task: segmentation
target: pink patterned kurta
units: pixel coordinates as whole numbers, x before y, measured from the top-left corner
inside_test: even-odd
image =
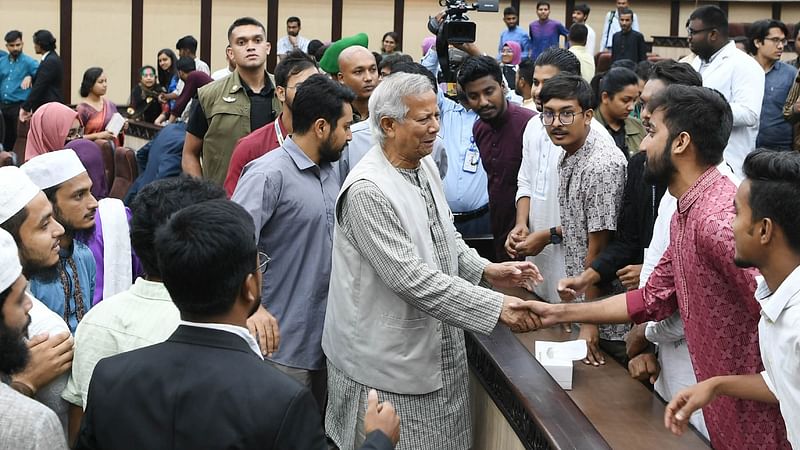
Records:
[[[757,270],[737,268],[734,263],[734,241],[731,224],[735,215],[733,203],[737,187],[713,166],[702,175],[678,201],[678,211],[672,218],[670,230],[671,243],[645,286],[626,295],[629,314],[637,323],[666,319],[678,308],[685,325],[686,338],[697,380],[701,381],[717,375],[744,374],[759,374],[763,369],[758,342],[759,305],[754,299]],[[778,405],[720,397],[703,410],[712,445],[715,449],[790,448]]]

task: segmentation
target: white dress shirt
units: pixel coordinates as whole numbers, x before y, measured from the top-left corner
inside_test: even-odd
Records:
[[[240,337],[247,343],[250,348],[260,359],[264,359],[260,349],[254,337],[250,333],[247,328],[228,324],[214,323],[203,323],[180,320],[179,325],[202,328],[219,330],[231,333]]]
[[[800,448],[800,388],[797,380],[800,375],[800,267],[797,267],[781,284],[774,293],[770,291],[762,276],[758,278],[758,285],[755,296],[761,307],[761,318],[759,322],[759,345],[762,359],[765,369],[762,373],[765,383],[779,401],[781,413],[787,428],[787,436],[793,448]]]
[[[539,116],[530,119],[523,135],[523,153],[521,165],[518,175],[518,189],[515,201],[523,197],[530,198],[528,226],[530,232],[545,230],[561,225],[559,201],[559,166],[564,150],[552,142]],[[548,244],[538,255],[526,258],[535,263],[542,273],[544,281],[534,288],[534,293],[548,303],[560,303],[560,298],[557,291],[558,281],[566,276],[564,245]],[[613,141],[605,127],[596,120],[592,118],[591,127]]]
[[[586,23],[583,24],[587,27],[587,36],[586,47],[589,53],[593,56],[598,53],[596,41],[596,34],[592,27],[591,27]]]
[[[724,158],[737,176],[743,177],[742,168],[745,157],[755,149],[755,144],[759,129],[759,119],[764,94],[765,76],[763,69],[752,57],[737,49],[732,40],[706,61],[697,56],[690,64],[702,75],[703,86],[715,89],[721,93],[729,103],[733,114],[733,128],[727,145],[724,151]],[[717,118],[706,118],[711,121]]]

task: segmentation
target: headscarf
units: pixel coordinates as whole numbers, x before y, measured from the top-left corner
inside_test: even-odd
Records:
[[[430,49],[430,48],[434,46],[436,42],[436,36],[429,36],[424,39],[423,38],[422,44],[421,44],[423,57],[427,54]]]
[[[522,51],[519,43],[515,41],[507,41],[502,45],[507,46],[511,49],[513,56],[512,60],[510,64],[513,65],[518,65],[521,60],[521,55]]]
[[[77,139],[68,143],[65,147],[74,150],[87,172],[92,182],[91,194],[98,200],[108,197],[109,190],[105,170],[105,166],[100,149],[97,144],[89,140],[83,139]]]
[[[36,110],[32,116],[25,149],[25,162],[34,157],[51,151],[63,149],[72,124],[79,114],[74,110],[63,104],[55,102],[51,102],[43,105]]]

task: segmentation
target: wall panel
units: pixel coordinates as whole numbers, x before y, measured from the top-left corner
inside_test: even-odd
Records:
[[[745,3],[731,2],[729,5],[729,22],[753,22],[762,19],[770,19],[772,15],[771,3]]]
[[[369,39],[369,49],[380,53],[381,41],[384,33],[393,30],[394,20],[394,1],[388,0],[377,2],[373,0],[344,0],[343,7],[342,37],[347,37],[362,32],[368,33]],[[416,57],[419,50],[414,50],[417,46],[415,39],[411,41],[404,37],[404,43],[412,46],[404,45],[403,51]],[[365,17],[370,18],[365,21]],[[328,39],[319,39],[325,41]]]
[[[143,64],[157,66],[157,52],[163,48],[168,48],[176,52],[175,45],[178,39],[186,35],[193,35],[200,43],[200,0],[144,0],[143,7],[143,27],[142,54]],[[198,56],[201,48],[198,45]]]
[[[283,0],[279,2],[278,23],[278,39],[286,35],[286,19],[291,16],[296,16],[301,18],[301,35],[309,39],[318,39],[325,42],[330,40],[332,27],[331,21],[332,5],[331,0],[305,0],[301,1],[293,0]],[[362,10],[361,20],[365,20],[365,14]],[[381,3],[385,2],[390,4],[389,0],[380,0]]]
[[[227,31],[231,23],[235,20],[241,17],[248,16],[253,17],[260,21],[267,27],[267,2],[264,0],[216,0],[213,4],[212,16],[211,55],[211,60],[210,64],[212,72],[219,69],[226,67],[225,49],[228,44],[227,35]],[[273,47],[273,51],[276,43],[272,43]]]
[[[113,2],[101,0],[82,0],[73,2],[72,73],[72,85],[71,92],[73,104],[83,101],[77,93],[85,70],[90,67],[98,66],[103,68],[108,77],[108,91],[107,96],[111,101],[121,104],[126,104],[130,93],[130,72],[131,0],[114,0]]]

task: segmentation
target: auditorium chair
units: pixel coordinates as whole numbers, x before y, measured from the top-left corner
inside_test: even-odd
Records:
[[[129,148],[123,147],[117,147],[114,151],[114,176],[113,181],[110,185],[109,197],[120,199],[124,199],[126,194],[138,175],[138,168],[135,156],[135,151]]]
[[[611,65],[612,61],[612,56],[610,51],[606,50],[599,53],[595,56],[595,65],[596,69],[595,73],[600,73],[608,71]]]

